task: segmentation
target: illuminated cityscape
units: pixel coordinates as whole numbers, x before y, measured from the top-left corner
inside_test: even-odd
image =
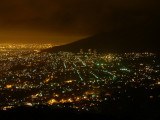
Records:
[[[154,91],[160,88],[160,66],[159,57],[157,53],[151,53],[147,52],[141,53],[125,53],[121,54],[113,53],[99,53],[94,50],[83,51],[82,48],[79,53],[64,52],[54,53],[40,52],[40,49],[42,49],[42,45],[28,45],[30,46],[22,45],[15,46],[7,45],[8,46],[0,45],[1,50],[0,61],[0,106],[1,110],[7,110],[15,107],[22,106],[32,106],[43,105],[50,106],[58,108],[63,108],[67,107],[76,109],[78,111],[92,111],[98,110],[100,105],[105,103],[112,102],[125,101],[134,102],[138,100],[151,101],[155,101],[160,100],[160,94]],[[144,95],[139,96],[137,92],[134,93],[133,91],[141,91],[142,90]],[[52,45],[43,45],[43,47],[49,48]]]
[[[160,46],[159,48],[160,34],[159,30],[160,24],[160,14],[159,0],[0,0],[0,119],[5,120],[42,120],[95,120],[160,120]]]

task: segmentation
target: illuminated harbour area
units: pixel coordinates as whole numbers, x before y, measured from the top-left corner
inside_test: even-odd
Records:
[[[3,52],[12,52],[17,51],[15,52],[19,51],[23,51],[36,50],[34,51],[38,50],[50,48],[54,46],[55,46],[57,45],[47,44],[0,44],[0,50],[1,54]]]
[[[30,49],[23,51],[24,47],[15,47],[17,50],[13,52],[6,52],[14,47],[8,46],[9,48],[5,47],[6,53],[4,50],[0,55],[0,106],[1,110],[7,110],[15,107],[22,106],[32,106],[43,105],[50,106],[58,108],[65,108],[67,107],[76,109],[78,111],[93,111],[98,110],[102,103],[105,104],[113,102],[117,102],[123,101],[127,102],[146,101],[160,101],[160,94],[153,91],[160,89],[160,66],[159,57],[157,53],[150,53],[146,52],[142,53],[125,53],[121,54],[113,53],[115,54],[107,53],[99,53],[95,50],[82,51],[82,49],[77,53],[65,52],[53,53],[39,52],[34,49]],[[41,45],[40,47],[36,46],[36,50],[42,49]],[[1,45],[0,49],[5,49]],[[51,45],[46,46],[47,48]]]

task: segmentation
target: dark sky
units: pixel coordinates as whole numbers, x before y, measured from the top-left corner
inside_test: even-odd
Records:
[[[55,43],[64,43],[79,39],[102,32],[106,32],[115,29],[120,29],[126,27],[131,27],[135,26],[140,27],[157,27],[159,22],[160,9],[159,5],[158,0],[0,0],[0,43],[12,42],[27,43],[37,42],[48,43],[52,42]]]

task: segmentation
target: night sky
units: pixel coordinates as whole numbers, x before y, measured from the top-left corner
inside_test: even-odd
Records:
[[[159,24],[160,18],[160,9],[159,5],[158,0],[0,0],[0,43],[58,43],[56,44],[62,43],[66,43],[90,36],[98,33],[111,31],[111,30],[124,28],[128,27],[146,27],[148,26],[157,29]]]

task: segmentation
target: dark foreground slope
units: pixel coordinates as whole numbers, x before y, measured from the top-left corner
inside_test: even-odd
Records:
[[[109,32],[105,33],[101,33],[91,37],[77,41],[69,44],[55,47],[45,50],[43,51],[48,52],[57,52],[62,51],[77,52],[81,49],[87,50],[88,49],[97,49],[97,51],[101,52],[124,52],[141,51],[139,52],[148,51],[155,51],[159,50],[158,46],[159,48],[158,42],[160,39],[158,31],[154,29],[148,29],[142,28],[144,29],[139,29],[135,28],[137,29],[130,29],[116,30]]]
[[[95,109],[95,111],[83,111],[79,112],[73,109],[69,108],[63,108],[59,109],[46,106],[28,107],[18,107],[11,110],[5,111],[0,111],[0,115],[1,119],[5,119],[20,120],[26,119],[27,120],[71,120],[117,120],[159,120],[160,118],[160,109],[159,111],[160,104],[157,100],[157,102],[146,102],[146,101],[143,103],[131,103],[126,102],[122,103],[121,102],[103,103],[100,105],[99,106],[98,113]]]

